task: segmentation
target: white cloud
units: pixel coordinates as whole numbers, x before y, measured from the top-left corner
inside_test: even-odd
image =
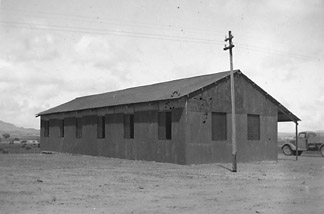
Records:
[[[321,84],[324,80],[324,75],[320,72],[323,66],[324,50],[320,44],[324,35],[323,18],[323,1],[295,1],[291,2],[273,1],[211,1],[201,2],[197,1],[143,2],[109,2],[99,0],[95,3],[82,1],[72,13],[69,5],[44,1],[37,4],[20,1],[14,3],[8,0],[5,7],[18,7],[25,10],[46,12],[42,13],[16,14],[1,14],[1,19],[19,22],[31,22],[34,28],[13,28],[0,26],[0,99],[7,102],[0,104],[0,118],[19,125],[39,127],[39,120],[34,118],[34,114],[68,101],[80,96],[179,78],[221,71],[229,69],[228,52],[223,52],[221,44],[228,30],[232,30],[234,35],[234,67],[239,69],[303,120],[300,126],[306,129],[314,128],[319,122],[318,118],[323,119],[322,102],[323,97]],[[96,35],[79,32],[73,33],[65,31],[51,31],[50,24],[75,27],[94,28],[113,31],[120,30],[138,32],[144,35],[149,33],[173,36],[176,41],[108,35]],[[186,43],[181,37],[197,37],[216,41],[217,44]],[[311,117],[307,110],[311,107],[317,118]],[[43,26],[44,30],[37,30],[37,25]],[[98,18],[100,22],[94,24]],[[89,5],[93,6],[90,11]]]

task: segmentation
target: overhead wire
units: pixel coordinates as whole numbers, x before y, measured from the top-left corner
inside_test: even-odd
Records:
[[[247,50],[251,50],[268,54],[274,54],[278,55],[287,56],[308,60],[313,60],[320,61],[320,59],[312,56],[310,56],[299,54],[289,52],[278,50],[271,49],[263,47],[253,45],[238,43],[236,41],[236,45],[239,47],[242,47],[246,49]]]
[[[205,39],[197,37],[177,36],[162,34],[149,33],[120,30],[112,30],[101,28],[91,28],[68,26],[48,24],[45,25],[25,22],[0,21],[0,23],[13,28],[23,28],[35,30],[48,30],[62,32],[82,33],[103,35],[122,36],[137,38],[143,38],[163,40],[189,42],[194,43],[223,45],[225,43],[220,41],[215,41],[215,39]],[[17,9],[6,9],[5,12],[24,13],[36,17],[40,14],[54,16],[59,16],[57,17],[42,17],[40,18],[53,19],[67,17],[72,21],[93,23],[94,24],[101,24],[121,26],[126,26],[138,28],[158,29],[165,28],[169,30],[181,30],[181,32],[191,32],[197,34],[207,34],[216,38],[216,35],[223,34],[218,31],[214,31],[203,29],[172,27],[170,25],[166,25],[147,23],[132,23],[120,21],[114,21],[93,17],[77,15],[73,15],[61,13],[44,11],[33,11]],[[320,59],[310,56],[283,51],[270,48],[266,48],[259,46],[235,42],[238,46],[242,47],[244,51],[252,50],[260,53],[273,54],[304,59],[320,60]],[[241,35],[241,40],[249,41],[256,41],[247,36]],[[4,10],[2,7],[0,10]]]
[[[42,11],[23,10],[19,9],[7,9],[3,11],[9,13],[11,12],[19,14],[19,13],[26,14],[30,16],[39,17],[48,19],[65,18],[69,18],[69,20],[72,20],[78,22],[85,22],[99,24],[106,24],[111,25],[126,26],[140,28],[147,28],[151,29],[154,28],[158,29],[159,28],[163,28],[169,30],[176,30],[194,33],[200,33],[214,35],[223,35],[223,33],[219,31],[213,30],[196,28],[186,27],[185,28],[171,25],[172,24],[166,25],[168,24],[144,23],[133,22],[125,21],[108,19],[104,19],[99,16],[88,16],[74,15],[54,12]],[[57,16],[55,17],[51,17],[47,16],[45,17],[39,14],[54,16]]]
[[[213,40],[209,40],[205,39],[191,37],[175,36],[161,34],[143,33],[127,31],[120,31],[104,29],[90,28],[77,27],[57,25],[52,25],[48,24],[46,25],[23,22],[0,21],[0,24],[4,24],[14,28],[25,28],[33,30],[44,30],[57,31],[66,32],[83,33],[94,34],[107,35],[124,36],[142,38],[159,39],[163,40],[178,41],[191,42],[195,43],[216,44],[222,44],[221,42],[217,42]]]

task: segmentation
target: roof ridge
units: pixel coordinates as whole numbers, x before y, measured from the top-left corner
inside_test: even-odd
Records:
[[[230,73],[230,71],[223,71],[221,72],[213,73],[201,75],[198,75],[184,78],[180,78],[172,80],[168,80],[168,81],[154,83],[143,85],[136,86],[127,88],[120,89],[112,91],[105,92],[96,94],[92,94],[78,97],[74,98],[77,99],[94,96],[102,95],[119,92],[136,89],[143,87],[147,87],[161,85],[174,82],[181,81],[190,80],[188,79],[202,78],[208,76],[219,75],[223,73]],[[238,69],[232,71],[235,73],[238,72],[242,72]]]
[[[80,110],[98,108],[121,105],[156,101],[165,100],[178,99],[200,89],[210,85],[229,76],[230,71],[225,71],[214,73],[201,75],[178,79],[162,82],[139,86],[113,91],[89,95],[78,97],[72,100],[57,106],[41,112],[37,114],[37,116],[47,114],[63,112],[76,111]],[[240,72],[240,70],[234,70],[234,73]]]

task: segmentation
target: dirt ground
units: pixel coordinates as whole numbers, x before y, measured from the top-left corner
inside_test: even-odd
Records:
[[[46,154],[33,153],[29,154],[0,154],[0,213],[51,213],[136,213],[140,214],[151,213],[292,213],[324,213],[324,158],[316,153],[302,154],[297,162],[294,157],[289,157],[278,154],[279,162],[238,163],[238,173],[230,172],[231,164],[210,164],[183,166],[172,164],[126,160],[66,154]]]

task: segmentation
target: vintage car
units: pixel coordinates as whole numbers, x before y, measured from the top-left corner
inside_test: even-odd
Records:
[[[300,132],[298,135],[298,155],[301,155],[303,151],[319,151],[324,158],[324,136],[319,135],[321,134],[316,134],[315,132],[307,131],[305,132]],[[287,155],[296,155],[296,140],[294,139],[288,142],[284,143],[281,148],[284,154]]]

